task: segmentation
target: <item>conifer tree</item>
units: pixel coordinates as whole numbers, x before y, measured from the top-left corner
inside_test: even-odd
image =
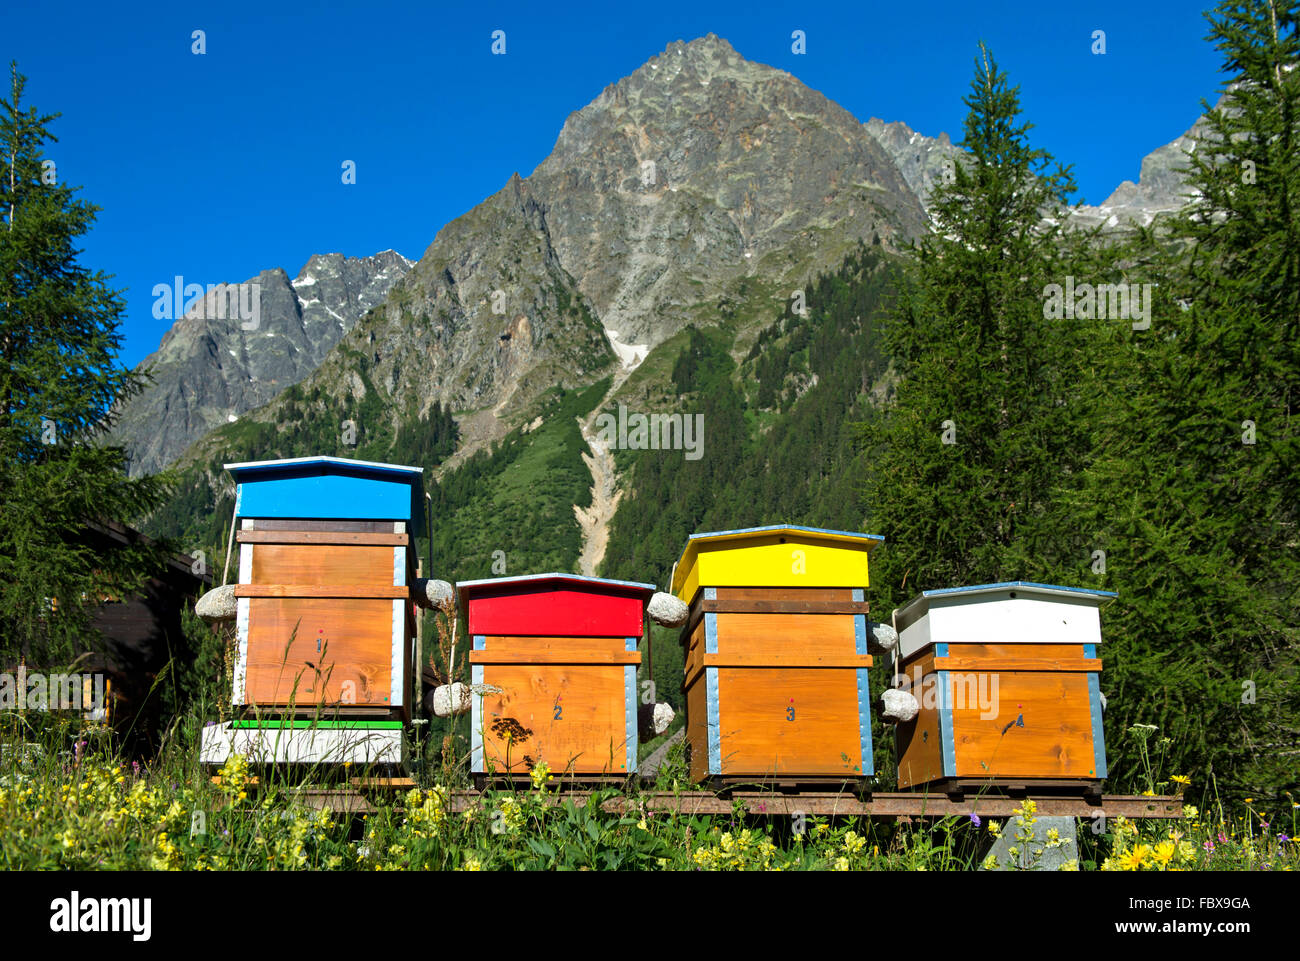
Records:
[[[1060,225],[1073,184],[1068,170],[1028,143],[1031,126],[1020,119],[1019,95],[982,44],[970,92],[962,146],[967,153],[932,194],[933,230],[917,247],[912,276],[884,333],[899,380],[893,398],[859,433],[866,455],[866,509],[870,530],[887,538],[873,581],[873,599],[879,606],[900,605],[921,590],[1021,578],[1048,580],[1079,554],[1072,535],[1054,510],[1054,491],[1080,470],[1087,455],[1086,355],[1102,332],[1086,329],[1094,321],[1044,319],[1044,289],[1080,269],[1078,242],[1066,242]]]
[[[90,230],[97,208],[75,197],[77,189],[62,184],[43,146],[56,140],[47,128],[58,115],[43,115],[22,104],[25,79],[12,64],[10,98],[0,98],[0,270],[0,657],[9,662],[21,655],[39,663],[85,650],[94,643],[87,631],[86,603],[128,591],[157,554],[145,547],[99,555],[79,537],[86,522],[101,519],[129,522],[159,504],[163,490],[158,479],[127,480],[124,451],[94,443],[107,429],[113,402],[141,388],[138,377],[116,365],[117,327],[123,304],[102,273],[89,271],[77,262],[76,238]]]
[[[1300,627],[1300,535],[1300,421],[1300,84],[1297,3],[1249,0],[1223,3],[1207,19],[1226,74],[1222,100],[1207,112],[1185,174],[1194,200],[1171,224],[1172,253],[1149,232],[1132,247],[1163,275],[1164,292],[1146,332],[1132,334],[1107,360],[1108,399],[1095,436],[1099,456],[1087,471],[1076,502],[1080,524],[1106,553],[1105,585],[1121,595],[1106,615],[1106,726],[1113,773],[1138,766],[1137,745],[1127,734],[1132,724],[1155,724],[1167,742],[1169,772],[1187,774],[1206,788],[1212,776],[1222,798],[1263,797],[1298,788],[1300,741],[1300,680],[1296,674]]]

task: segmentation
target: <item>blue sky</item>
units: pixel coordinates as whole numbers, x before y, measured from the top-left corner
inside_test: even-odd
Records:
[[[1100,203],[1121,180],[1137,178],[1141,157],[1185,131],[1220,87],[1219,56],[1208,43],[1198,0],[1106,2],[957,2],[764,5],[660,0],[614,4],[324,2],[296,6],[271,2],[75,4],[21,2],[5,15],[0,54],[28,76],[27,104],[64,115],[52,126],[60,141],[47,149],[62,181],[85,187],[82,197],[104,208],[84,245],[83,264],[114,274],[114,287],[127,290],[122,361],[132,366],[155,348],[171,322],[154,318],[152,287],[181,274],[190,283],[238,282],[276,265],[295,275],[311,254],[338,251],[356,257],[389,248],[418,259],[442,226],[499,189],[515,171],[526,177],[549,153],[566,117],[676,40],[717,33],[748,59],[785,69],[865,121],[872,115],[959,140],[977,41],[985,40],[1020,91],[1033,142],[1073,166],[1083,199]],[[491,55],[492,31],[506,31],[506,56]],[[205,30],[206,54],[192,54],[192,30]],[[345,159],[357,164],[356,185],[340,182]],[[1091,53],[1094,30],[1106,31],[1106,55]],[[807,53],[792,53],[791,32],[806,32]]]

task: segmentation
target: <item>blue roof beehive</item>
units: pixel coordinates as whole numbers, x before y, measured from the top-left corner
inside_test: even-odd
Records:
[[[240,518],[403,520],[411,523],[413,534],[424,535],[422,468],[322,456],[279,460],[237,463],[224,465],[237,482],[236,515]]]

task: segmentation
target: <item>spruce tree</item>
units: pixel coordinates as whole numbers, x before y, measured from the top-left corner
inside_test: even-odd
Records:
[[[87,522],[102,519],[129,522],[158,505],[164,490],[157,479],[127,480],[124,451],[95,443],[108,428],[113,402],[141,388],[139,378],[114,361],[120,342],[117,326],[124,304],[102,275],[79,265],[75,239],[89,231],[98,208],[76,198],[77,189],[61,184],[43,148],[56,140],[47,127],[58,115],[43,115],[22,104],[25,79],[12,64],[10,98],[0,98],[0,274],[0,657],[8,663],[20,656],[41,665],[92,647],[86,607],[106,595],[121,595],[130,590],[159,555],[146,547],[99,554],[80,537]]]
[[[1108,614],[1103,689],[1110,694],[1105,723],[1114,774],[1138,766],[1138,744],[1127,734],[1133,724],[1154,724],[1167,739],[1168,773],[1189,774],[1202,790],[1217,785],[1220,799],[1275,796],[1298,787],[1296,758],[1300,755],[1300,683],[1296,673],[1300,609],[1297,516],[1300,505],[1300,219],[1300,77],[1296,3],[1225,2],[1209,17],[1210,39],[1223,54],[1224,98],[1207,113],[1185,174],[1193,201],[1159,237],[1149,231],[1131,249],[1164,276],[1150,330],[1132,335],[1108,359],[1107,398],[1096,436],[1098,459],[1090,466],[1076,502],[1080,524],[1106,553],[1105,585],[1121,595]]]
[[[916,248],[911,276],[885,329],[885,343],[899,381],[891,401],[861,429],[869,529],[887,538],[873,574],[873,602],[888,611],[923,590],[1010,579],[1053,579],[1081,550],[1054,509],[1055,491],[1083,467],[1089,447],[1085,367],[1098,335],[1081,320],[1045,320],[1043,289],[1080,269],[1076,244],[1063,242],[1065,200],[1074,187],[1068,170],[1028,143],[1031,126],[1020,119],[1019,94],[982,44],[969,97],[962,146],[967,153],[932,194],[933,230]]]

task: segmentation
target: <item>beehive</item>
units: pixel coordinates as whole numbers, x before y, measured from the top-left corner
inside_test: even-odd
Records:
[[[236,639],[232,707],[238,719],[222,735],[233,749],[263,753],[274,761],[398,760],[402,723],[410,719],[413,700],[416,616],[410,593],[417,569],[414,539],[422,512],[421,468],[330,458],[326,456],[225,465],[237,482],[235,517],[238,560]]]
[[[921,706],[917,718],[899,726],[899,787],[908,788],[950,782],[1065,784],[1101,780],[1107,775],[1099,681],[1100,605],[1114,593],[1021,582],[1009,582],[924,592],[896,614],[901,685],[909,688]]]
[[[473,645],[469,657],[475,694],[472,698],[471,770],[476,774],[524,775],[540,761],[558,776],[620,777],[632,774],[637,767],[637,668],[642,660],[638,648],[645,631],[645,609],[654,585],[561,574],[544,574],[461,582],[457,589]]]
[[[794,781],[853,780],[873,774],[868,685],[867,616],[868,555],[883,539],[873,535],[788,526],[693,534],[673,572],[672,590],[692,608],[683,634],[688,743],[692,778],[765,779]]]

